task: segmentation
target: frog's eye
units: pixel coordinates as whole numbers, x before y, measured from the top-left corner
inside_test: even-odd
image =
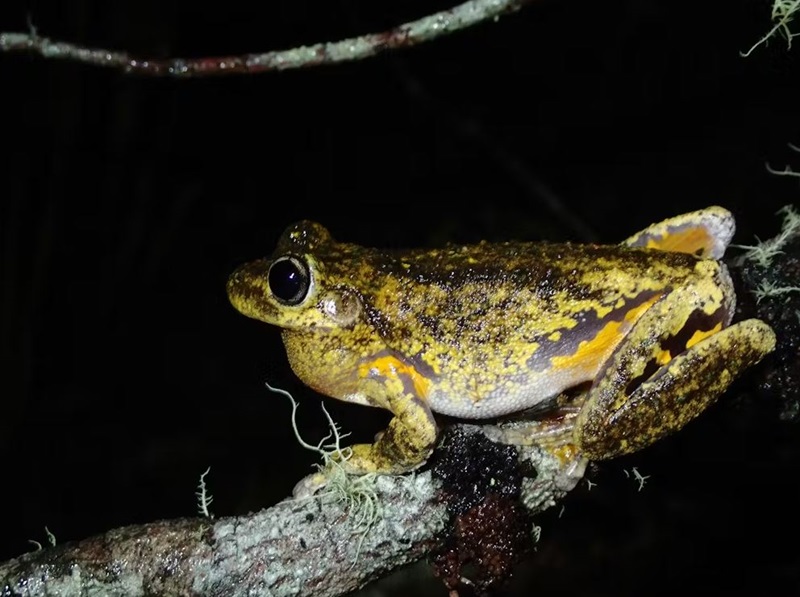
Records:
[[[310,287],[310,277],[307,265],[295,257],[288,256],[279,258],[273,262],[268,271],[268,282],[271,292],[279,302],[288,305],[299,305],[306,297]]]

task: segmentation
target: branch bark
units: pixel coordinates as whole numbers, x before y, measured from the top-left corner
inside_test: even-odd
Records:
[[[440,545],[449,517],[440,482],[429,471],[414,475],[374,477],[374,489],[381,515],[367,528],[358,522],[358,513],[350,511],[348,504],[325,494],[306,499],[289,499],[255,514],[212,520],[204,518],[171,520],[113,530],[96,537],[27,554],[0,565],[0,595],[28,597],[59,594],[92,596],[183,595],[230,596],[258,594],[279,597],[307,595],[331,597],[348,593],[391,570],[424,557]],[[536,471],[536,477],[524,479],[521,501],[531,514],[542,511],[561,500],[582,478],[585,461],[565,462],[539,447],[520,448],[519,459]],[[481,427],[458,425],[466,434],[484,434]],[[463,452],[464,461],[472,461],[479,455]]]
[[[153,76],[191,77],[216,75],[245,74],[302,68],[360,60],[393,49],[411,47],[499,17],[519,9],[533,0],[469,0],[457,6],[423,17],[382,32],[368,34],[337,41],[320,43],[283,50],[220,57],[152,59],[144,59],[131,56],[126,52],[92,48],[39,36],[33,27],[29,33],[12,32],[0,33],[0,52],[22,51],[36,53],[46,58],[70,60],[93,65],[120,69],[125,72]]]

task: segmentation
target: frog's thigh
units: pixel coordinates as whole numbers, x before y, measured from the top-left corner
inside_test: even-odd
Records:
[[[348,472],[361,473],[372,472],[390,474],[397,474],[410,471],[424,463],[435,445],[437,430],[434,418],[424,398],[418,396],[410,392],[393,393],[384,385],[373,387],[372,395],[383,393],[381,401],[394,415],[387,428],[373,444],[359,444],[352,446],[352,455],[347,462]]]
[[[651,376],[646,373],[664,354],[662,340],[635,333],[640,320],[614,355],[605,373],[595,384],[577,420],[573,433],[574,441],[589,459],[605,459],[639,450],[681,428],[716,400],[742,371],[758,362],[774,348],[775,338],[772,329],[760,320],[750,319],[733,325],[690,345],[688,350],[654,368]],[[658,316],[658,309],[652,315]]]

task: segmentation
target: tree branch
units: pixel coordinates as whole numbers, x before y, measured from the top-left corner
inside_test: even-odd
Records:
[[[321,43],[284,50],[219,57],[154,59],[134,58],[127,53],[83,46],[39,36],[33,27],[29,33],[0,33],[0,52],[22,51],[36,53],[46,58],[71,60],[88,64],[120,69],[125,72],[154,76],[192,77],[199,76],[254,73],[302,68],[360,60],[388,50],[411,47],[501,16],[517,10],[532,0],[469,0],[453,8],[435,13],[382,32],[363,35],[334,42]]]
[[[90,539],[33,552],[0,565],[0,595],[28,597],[53,594],[123,596],[163,594],[299,596],[331,597],[348,593],[395,568],[422,558],[438,547],[447,533],[449,507],[442,493],[443,483],[429,471],[414,475],[376,477],[373,485],[382,514],[366,528],[358,522],[358,513],[350,511],[347,504],[322,495],[306,499],[289,499],[256,514],[212,520],[201,518],[166,521],[118,529]],[[538,447],[519,449],[519,460],[536,471],[535,478],[525,478],[519,499],[532,515],[555,504],[582,479],[584,461],[567,462]],[[449,442],[463,462],[473,462],[482,455],[475,453],[475,443]],[[483,436],[483,428],[458,424],[462,437]]]

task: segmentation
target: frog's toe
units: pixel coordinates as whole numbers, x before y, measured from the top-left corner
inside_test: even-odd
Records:
[[[294,486],[292,494],[294,499],[306,499],[314,496],[319,491],[328,485],[328,477],[322,472],[318,472],[307,476],[302,479]]]

